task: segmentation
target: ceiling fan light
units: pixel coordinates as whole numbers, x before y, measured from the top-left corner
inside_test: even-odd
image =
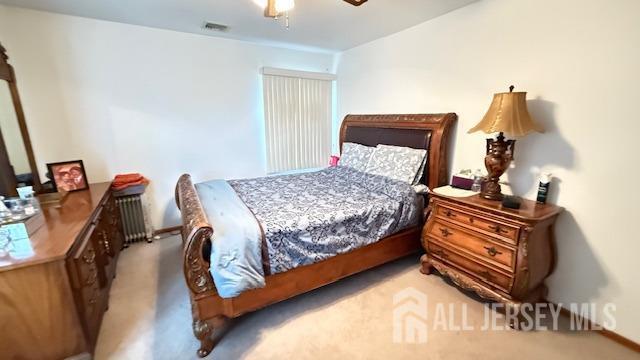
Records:
[[[295,4],[294,0],[275,0],[275,7],[277,12],[279,13],[283,13],[289,11],[293,9]],[[253,0],[254,3],[264,9],[268,6],[268,0]]]
[[[276,12],[281,13],[289,11],[293,9],[295,5],[294,0],[276,0]]]

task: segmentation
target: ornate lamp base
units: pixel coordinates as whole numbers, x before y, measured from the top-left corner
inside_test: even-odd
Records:
[[[499,178],[507,169],[513,158],[515,140],[509,140],[505,141],[504,134],[501,132],[496,139],[487,139],[487,154],[485,158],[485,165],[488,172],[488,176],[483,183],[481,189],[480,197],[491,200],[502,200],[503,196],[501,192],[501,187],[499,183]]]
[[[482,185],[480,195],[482,198],[490,200],[500,201],[505,197],[501,192],[501,187],[498,182],[499,179],[494,181],[494,180],[487,179]]]

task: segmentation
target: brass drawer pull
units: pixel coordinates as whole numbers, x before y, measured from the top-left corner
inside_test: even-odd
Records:
[[[484,278],[488,281],[492,281],[494,280],[494,276],[488,271],[485,270],[478,273],[478,275],[479,275]]]
[[[87,280],[86,282],[86,286],[90,286],[94,284],[96,284],[95,283],[97,279],[97,271],[94,271],[91,275]]]
[[[101,231],[102,243],[103,246],[106,253],[110,255],[112,255],[111,248],[111,244],[110,244],[108,235],[107,231],[103,231],[105,230]]]
[[[439,230],[440,230],[443,237],[449,237],[447,236],[454,234],[447,228],[439,228]]]
[[[497,233],[508,233],[508,230],[503,229],[501,226],[497,225],[492,225],[488,227],[490,229]]]
[[[433,253],[438,256],[444,259],[448,259],[449,257],[449,255],[447,253],[440,249],[436,250],[434,250]]]
[[[493,246],[491,247],[484,247],[487,251],[488,255],[495,257],[497,255],[499,255],[503,253],[499,251],[494,247]]]
[[[96,261],[95,260],[96,255],[94,250],[93,249],[89,249],[87,253],[88,254],[83,255],[83,261],[88,264],[92,264]]]
[[[457,217],[457,215],[450,210],[447,209],[445,213],[446,216],[449,217]]]

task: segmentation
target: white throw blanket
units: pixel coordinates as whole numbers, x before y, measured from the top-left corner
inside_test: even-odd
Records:
[[[213,225],[214,231],[211,241],[212,245],[210,261],[211,265],[211,273],[219,295],[223,298],[232,298],[249,289],[260,288],[265,286],[264,272],[262,262],[262,232],[258,223],[253,214],[227,182],[223,180],[214,180],[194,185],[209,222]]]

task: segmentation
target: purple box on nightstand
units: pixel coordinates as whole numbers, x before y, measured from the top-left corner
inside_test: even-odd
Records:
[[[451,186],[457,188],[468,190],[470,190],[472,187],[474,181],[473,178],[469,178],[458,175],[453,175],[451,183]]]

